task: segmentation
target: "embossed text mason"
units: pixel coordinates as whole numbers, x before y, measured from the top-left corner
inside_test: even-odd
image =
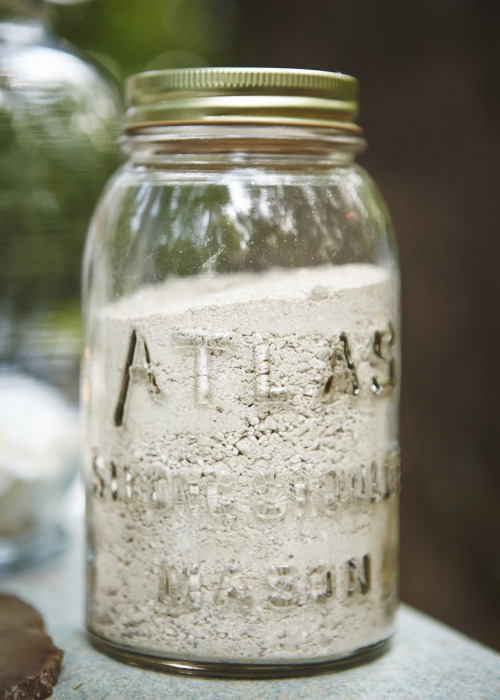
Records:
[[[365,145],[358,125],[356,79],[337,73],[297,70],[207,68],[143,73],[129,79],[125,146],[130,158],[109,184],[96,211],[88,237],[84,268],[85,346],[82,379],[88,532],[87,625],[92,643],[122,659],[186,673],[241,677],[315,673],[372,658],[388,648],[397,609],[399,456],[397,419],[399,384],[399,282],[391,223],[375,184],[353,158]]]

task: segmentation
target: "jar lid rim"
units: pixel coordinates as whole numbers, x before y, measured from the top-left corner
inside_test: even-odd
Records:
[[[222,123],[226,117],[229,123],[237,116],[251,120],[254,116],[259,123],[266,120],[293,119],[310,122],[314,120],[353,123],[358,113],[358,83],[354,77],[341,73],[301,69],[263,68],[190,68],[182,69],[151,71],[130,76],[125,83],[127,104],[126,127],[130,128],[139,123],[155,122],[172,123],[202,121],[215,118]]]

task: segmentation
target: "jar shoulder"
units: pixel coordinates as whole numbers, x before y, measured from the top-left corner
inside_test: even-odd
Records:
[[[129,162],[120,168],[108,184],[91,226],[86,255],[86,267],[93,263],[103,269],[103,276],[115,279],[120,294],[130,289],[131,280],[155,282],[171,275],[183,276],[210,273],[223,274],[244,271],[260,271],[276,267],[283,268],[355,263],[369,263],[392,268],[395,259],[392,225],[384,202],[372,178],[363,167],[353,163],[322,169],[230,168],[224,171],[201,168],[195,171],[178,171],[134,165]]]

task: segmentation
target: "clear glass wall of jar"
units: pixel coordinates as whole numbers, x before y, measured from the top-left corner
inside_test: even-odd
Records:
[[[354,159],[365,143],[354,122],[356,80],[347,76],[309,71],[200,69],[144,74],[130,80],[126,147],[130,160],[112,179],[96,212],[87,243],[84,280],[85,346],[82,397],[86,420],[85,463],[88,492],[88,575],[87,622],[92,642],[109,653],[140,663],[191,673],[238,677],[313,673],[370,658],[384,651],[393,632],[397,598],[399,456],[397,425],[399,370],[399,282],[391,222],[375,184]]]

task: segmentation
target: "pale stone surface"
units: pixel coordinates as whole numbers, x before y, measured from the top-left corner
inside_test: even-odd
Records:
[[[73,546],[64,557],[37,571],[0,579],[0,590],[16,594],[35,606],[43,615],[49,632],[55,644],[65,651],[62,673],[53,695],[54,699],[95,700],[145,700],[163,698],[202,700],[307,699],[404,699],[413,698],[438,700],[442,698],[492,699],[500,697],[500,655],[406,606],[401,607],[398,629],[391,651],[376,661],[353,669],[310,678],[266,681],[225,681],[176,676],[129,666],[109,658],[93,649],[86,639],[83,623],[83,538],[80,526],[73,529]]]

